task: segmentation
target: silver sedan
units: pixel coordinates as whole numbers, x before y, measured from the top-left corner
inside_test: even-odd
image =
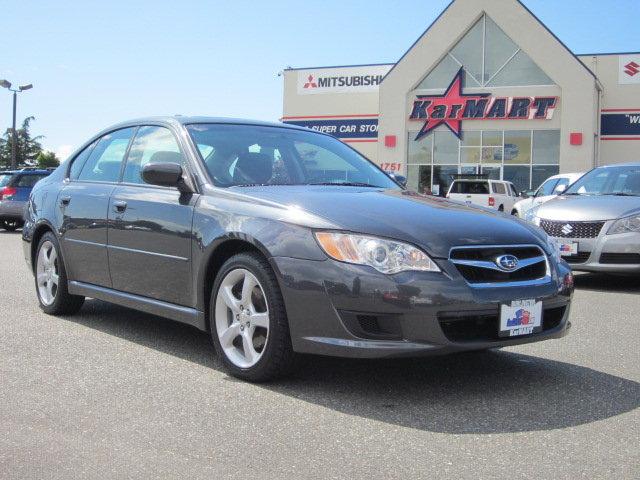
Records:
[[[529,212],[529,219],[541,227],[556,241],[561,254],[574,270],[625,273],[640,273],[640,162],[599,167],[590,171],[558,197]]]

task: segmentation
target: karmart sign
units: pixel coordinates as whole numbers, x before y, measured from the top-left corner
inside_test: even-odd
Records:
[[[500,97],[494,96],[489,93],[471,94],[463,93],[463,69],[461,68],[455,76],[443,95],[417,95],[414,101],[409,119],[425,122],[415,138],[418,141],[440,125],[444,125],[460,139],[463,120],[548,120],[552,118],[559,99],[555,96],[517,97]]]

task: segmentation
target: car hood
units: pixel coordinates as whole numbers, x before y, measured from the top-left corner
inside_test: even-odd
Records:
[[[544,245],[546,235],[537,227],[504,214],[447,200],[442,198],[422,195],[408,191],[352,187],[294,186],[271,186],[267,187],[242,187],[242,193],[254,198],[276,203],[286,207],[300,209],[323,218],[339,229],[396,239],[419,245],[434,257],[447,258],[451,246],[474,245],[528,244],[534,243]]]
[[[541,205],[536,214],[539,217],[544,219],[565,221],[569,220],[576,221],[590,221],[615,219],[632,214],[640,210],[640,197],[634,196],[587,195],[566,196],[561,195],[548,202]]]

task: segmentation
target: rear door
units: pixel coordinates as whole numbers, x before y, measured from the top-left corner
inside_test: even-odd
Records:
[[[127,128],[112,132],[102,137],[77,155],[71,164],[68,184],[61,191],[57,200],[61,217],[62,247],[70,279],[101,286],[111,287],[111,278],[109,272],[107,248],[107,216],[110,196],[118,181],[123,160],[135,128]]]
[[[148,185],[142,180],[141,171],[144,165],[152,163],[178,163],[188,170],[183,152],[174,134],[167,128],[159,126],[143,126],[138,130],[126,160],[122,181],[112,193],[108,214],[110,223],[109,232],[109,263],[114,289],[185,306],[194,306],[191,273],[192,224],[194,208],[198,195],[180,193],[177,188]]]

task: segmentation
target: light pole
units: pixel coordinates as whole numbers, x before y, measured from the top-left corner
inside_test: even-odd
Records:
[[[16,170],[17,166],[17,142],[16,119],[16,115],[17,93],[20,92],[31,89],[34,86],[31,84],[20,85],[17,89],[11,89],[12,83],[4,79],[0,81],[0,87],[6,88],[12,92],[13,92],[13,108],[12,131],[12,139],[11,168]]]

